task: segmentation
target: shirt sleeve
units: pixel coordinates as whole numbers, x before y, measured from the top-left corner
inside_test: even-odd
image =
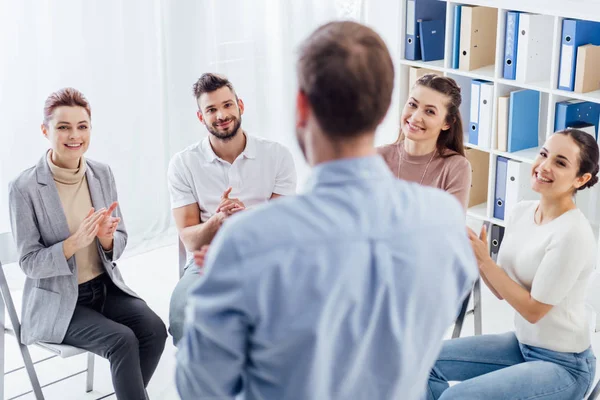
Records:
[[[557,305],[568,295],[583,271],[593,258],[594,246],[589,245],[590,241],[582,236],[587,230],[574,228],[567,230],[563,234],[554,236],[546,248],[545,253],[532,281],[531,296],[538,301],[550,305]]]
[[[449,173],[449,178],[444,190],[457,198],[465,211],[467,210],[468,206],[472,177],[472,172],[470,163],[466,158],[459,155],[455,155],[450,158],[455,158],[460,157],[460,161],[455,163],[455,165]]]
[[[171,208],[173,209],[196,203],[198,202],[193,190],[193,187],[185,175],[185,167],[181,158],[178,154],[170,162],[167,175],[168,186],[171,204]]]
[[[275,184],[273,189],[273,193],[284,196],[289,195],[294,195],[296,192],[297,177],[295,168],[295,164],[291,153],[285,146],[281,145],[277,171],[275,180]]]
[[[189,296],[184,327],[184,332],[179,351],[177,355],[176,382],[179,393],[183,400],[200,399],[232,399],[242,391],[242,371],[246,361],[246,345],[250,327],[248,314],[244,306],[245,302],[243,285],[244,279],[240,271],[242,261],[238,250],[231,237],[231,231],[226,228],[231,224],[225,224],[219,232],[211,245],[205,265],[205,273],[204,280],[192,289]]]

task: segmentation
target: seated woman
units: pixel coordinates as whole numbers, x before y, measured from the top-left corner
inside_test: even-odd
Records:
[[[468,204],[472,175],[471,166],[465,156],[462,121],[459,108],[462,101],[460,89],[453,79],[428,73],[416,81],[402,112],[400,136],[395,143],[378,148],[378,152],[382,155],[391,170],[398,178],[445,190],[456,197],[466,210]]]
[[[586,218],[574,203],[573,196],[577,191],[593,186],[597,181],[599,150],[595,139],[585,132],[569,129],[555,134],[548,138],[533,165],[531,172],[531,187],[542,196],[539,201],[523,201],[516,205],[510,215],[496,265],[489,255],[484,227],[479,238],[472,230],[469,234],[482,277],[492,292],[500,299],[505,299],[515,310],[515,332],[460,338],[444,342],[440,355],[431,373],[428,386],[428,399],[583,399],[594,379],[596,359],[590,346],[590,329],[586,314],[584,293],[595,264],[596,244],[593,232]],[[449,388],[448,381],[463,381]]]
[[[118,204],[115,182],[111,169],[107,165],[83,158],[90,142],[91,126],[91,112],[89,104],[81,92],[71,88],[66,88],[51,94],[45,104],[42,133],[50,142],[50,148],[36,165],[24,171],[10,185],[9,201],[12,230],[20,258],[19,264],[27,276],[23,296],[21,341],[26,345],[36,342],[63,343],[84,349],[108,359],[110,363],[113,382],[117,398],[136,400],[148,398],[145,389],[156,368],[164,348],[167,335],[164,323],[124,282],[115,262],[122,254],[127,242],[127,235]]]

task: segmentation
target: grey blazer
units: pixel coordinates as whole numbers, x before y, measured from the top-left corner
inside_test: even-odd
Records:
[[[25,282],[21,322],[21,341],[27,345],[38,341],[53,343],[62,343],[72,317],[78,297],[77,267],[74,256],[66,260],[63,251],[63,241],[70,236],[66,218],[51,171],[44,155],[35,166],[26,170],[9,184],[9,204],[11,225],[19,256],[19,264],[27,277]],[[108,206],[117,199],[116,185],[109,166],[86,159],[87,166],[86,175],[93,206],[96,210]],[[112,254],[104,251],[96,239],[96,243],[105,271],[115,284],[127,294],[138,297],[133,291],[126,286],[115,262],[121,256],[127,241],[127,235],[122,218],[115,233]],[[119,206],[113,215],[122,217]]]

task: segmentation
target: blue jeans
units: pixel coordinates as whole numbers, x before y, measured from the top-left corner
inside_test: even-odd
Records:
[[[520,343],[513,332],[503,334],[466,337],[445,341],[437,361],[430,375],[427,391],[427,399],[458,399],[465,400],[474,399],[497,400],[551,399],[553,400],[583,399],[593,382],[596,365],[596,359],[590,347],[582,353],[557,352]],[[462,381],[452,387],[448,386],[448,381]]]
[[[186,266],[183,275],[178,282],[172,294],[170,302],[169,319],[169,332],[172,336],[174,345],[176,346],[183,335],[183,329],[185,317],[185,309],[191,288],[198,282],[200,277],[199,273],[199,269],[195,264],[193,259],[191,259]]]

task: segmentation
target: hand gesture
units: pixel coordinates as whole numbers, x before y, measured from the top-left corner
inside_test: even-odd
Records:
[[[237,198],[229,198],[229,194],[231,193],[232,189],[230,186],[223,194],[221,197],[221,202],[217,208],[216,213],[223,212],[228,215],[231,215],[237,212],[241,211],[245,209],[245,204]]]
[[[97,237],[101,239],[112,239],[115,232],[121,219],[121,218],[112,216],[113,211],[115,210],[118,204],[117,202],[113,202],[110,207],[106,210],[104,214],[104,218],[99,222],[99,231],[98,229]]]
[[[491,259],[488,252],[487,236],[485,223],[482,227],[479,237],[477,235],[472,229],[468,228],[468,234],[474,254],[476,258],[479,268],[486,261]]]
[[[104,208],[94,212],[94,208],[91,208],[84,220],[83,220],[75,233],[70,238],[75,249],[75,251],[89,246],[93,241],[98,233],[100,226],[100,221],[105,217],[106,209]]]
[[[207,252],[208,252],[209,246],[210,245],[203,245],[200,250],[196,251],[193,252],[194,259],[195,263],[199,269],[199,274],[203,274],[204,265]]]

